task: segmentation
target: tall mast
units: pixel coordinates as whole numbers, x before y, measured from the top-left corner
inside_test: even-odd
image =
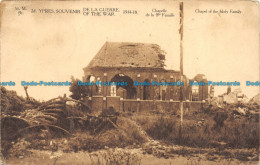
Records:
[[[180,37],[180,78],[181,80],[179,81],[183,82],[183,44],[182,46],[183,38],[183,2],[180,2],[179,6],[180,12],[180,27],[179,31]],[[183,98],[184,100],[183,86],[180,86],[180,111],[181,115],[180,113],[181,118],[180,120],[181,122],[179,132],[179,136],[181,140],[182,138],[182,133],[183,117]]]
[[[184,17],[183,8],[183,2],[180,2],[180,7],[179,5],[180,11],[180,27],[179,31],[180,35],[180,72],[182,76],[183,74],[183,21]]]

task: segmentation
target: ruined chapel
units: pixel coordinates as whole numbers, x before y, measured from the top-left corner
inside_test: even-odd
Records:
[[[86,82],[90,81],[95,82],[95,81],[108,82],[127,82],[128,86],[99,86],[101,85],[88,86],[89,90],[88,97],[84,99],[95,108],[101,110],[111,106],[120,111],[130,110],[133,111],[140,111],[146,107],[141,105],[154,103],[152,104],[165,104],[169,105],[171,101],[178,103],[181,99],[191,101],[201,101],[207,99],[208,95],[208,86],[198,86],[196,89],[188,85],[190,80],[185,75],[181,75],[180,71],[165,69],[165,52],[156,44],[139,43],[117,42],[106,42],[87,66],[83,68],[84,72],[83,81]],[[182,86],[162,86],[152,85],[146,86],[134,85],[134,81],[143,82],[176,82],[180,81],[185,84]],[[183,90],[182,95],[180,90]],[[205,78],[203,81],[207,81]]]

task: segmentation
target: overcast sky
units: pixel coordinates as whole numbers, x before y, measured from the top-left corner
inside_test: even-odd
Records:
[[[72,2],[58,1],[46,2],[41,1],[35,2],[24,1],[14,4],[11,2],[5,2],[6,6],[2,17],[1,34],[1,81],[15,81],[18,85],[9,88],[17,91],[19,95],[25,96],[23,88],[20,84],[21,81],[70,81],[70,75],[81,79],[83,75],[83,67],[87,66],[90,61],[95,55],[106,41],[123,42],[134,42],[155,43],[161,46],[161,48],[167,52],[166,59],[167,68],[179,70],[179,57],[180,51],[179,47],[180,39],[178,32],[179,26],[179,7],[177,2],[147,2],[134,1],[124,2],[97,2],[91,1],[87,2],[79,1]],[[232,2],[184,2],[184,72],[189,78],[193,78],[196,74],[200,73],[204,74],[208,80],[215,81],[240,81],[242,84],[242,90],[250,97],[254,96],[259,91],[259,87],[245,87],[245,81],[259,81],[259,26],[258,17],[259,13],[257,4],[252,2]],[[109,7],[118,7],[120,11],[126,9],[138,11],[138,15],[126,15],[118,14],[114,17],[95,17],[83,16],[83,14],[56,14],[52,13],[46,14],[31,14],[29,10],[25,12],[23,16],[18,16],[15,7],[24,5],[29,9],[41,9],[45,8],[50,9],[80,9],[82,13],[82,8]],[[66,93],[69,95],[68,87],[28,87],[29,96],[42,100],[46,100]],[[197,9],[205,10],[216,9],[214,10],[226,9],[241,10],[242,14],[203,14],[194,12]],[[174,13],[175,17],[161,18],[156,18],[146,17],[144,13],[151,13],[152,9],[166,9],[168,13]],[[220,94],[226,91],[226,87],[218,87],[215,94]]]

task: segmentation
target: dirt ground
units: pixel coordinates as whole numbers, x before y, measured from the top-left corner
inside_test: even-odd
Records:
[[[110,141],[109,143],[102,148],[90,151],[86,150],[81,150],[73,151],[64,149],[64,145],[63,142],[59,149],[52,150],[51,144],[47,144],[46,148],[41,149],[36,148],[32,149],[26,145],[27,150],[21,150],[19,153],[14,147],[12,152],[20,154],[10,157],[7,160],[3,159],[1,164],[12,165],[33,165],[37,164],[42,165],[65,165],[69,164],[82,165],[119,165],[123,164],[160,165],[238,165],[254,165],[258,164],[258,153],[257,149],[247,149],[223,148],[219,147],[215,148],[206,148],[182,146],[151,138],[137,122],[131,118],[120,117],[118,121],[119,128],[108,131],[102,134],[102,137]],[[117,134],[121,134],[126,132],[126,135],[122,137],[125,142],[125,138],[136,139],[133,143],[124,147],[114,146],[109,146],[110,142],[115,141],[123,141],[116,138]],[[69,147],[69,145],[67,141],[72,142],[80,146],[86,145],[91,147],[90,143],[94,143],[97,141],[77,141],[80,139],[67,139],[56,139],[60,142],[65,141]],[[82,132],[74,134],[76,138],[84,139],[85,137]],[[17,143],[18,149],[22,149],[23,143]],[[121,159],[131,160],[129,164]],[[105,139],[97,139],[101,142],[105,142]],[[24,151],[28,152],[26,154],[20,153]],[[145,141],[141,143],[136,143],[139,141]],[[59,144],[52,140],[53,145],[54,143]],[[131,130],[135,130],[134,132],[129,131]],[[110,136],[103,136],[107,134]]]
[[[8,160],[4,160],[1,164],[16,165],[33,165],[37,164],[44,165],[50,165],[54,164],[59,165],[89,165],[94,164],[90,157],[90,153],[86,152],[68,153],[58,152],[42,151],[36,150],[32,150],[32,154],[30,156],[22,158],[13,158]],[[140,158],[141,156],[141,164],[144,165],[255,165],[259,163],[257,161],[247,162],[242,162],[234,160],[222,160],[214,161],[204,160],[202,155],[199,157],[184,157],[176,155],[176,156],[167,159],[163,158],[159,158],[152,155],[147,154],[143,154],[141,149],[126,149],[130,152],[133,153],[137,153]],[[103,151],[99,151],[97,152],[101,152]]]

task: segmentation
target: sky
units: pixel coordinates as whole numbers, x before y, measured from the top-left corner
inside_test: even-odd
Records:
[[[8,81],[15,81],[17,86],[7,88],[17,91],[18,95],[26,96],[20,81],[70,81],[71,76],[81,79],[83,75],[83,69],[96,54],[106,41],[152,43],[158,44],[166,53],[166,64],[168,69],[179,70],[180,51],[179,20],[179,9],[178,2],[170,1],[140,1],[112,2],[78,1],[72,2],[60,1],[44,2],[40,1],[34,2],[25,1],[21,2],[5,2],[5,9],[2,16],[1,29],[1,82]],[[199,73],[204,74],[209,81],[240,81],[243,92],[250,98],[259,92],[259,87],[245,87],[245,81],[259,81],[259,11],[256,3],[243,1],[231,2],[198,2],[184,1],[184,36],[183,40],[184,74],[191,78]],[[138,15],[125,15],[118,13],[111,17],[104,16],[96,17],[77,14],[39,13],[39,9],[80,9],[82,13],[82,8],[119,8],[119,10],[138,10]],[[68,87],[32,87],[27,88],[29,95],[39,100],[46,100],[69,93]],[[196,13],[195,9],[206,10],[214,9],[241,10],[242,14],[206,14]],[[165,9],[169,13],[173,13],[175,17],[146,17],[145,13],[151,13],[153,9],[160,10]],[[18,6],[26,6],[27,10],[20,17],[14,8]],[[226,87],[215,87],[216,95],[226,91]],[[37,13],[31,13],[31,9],[36,9]]]

